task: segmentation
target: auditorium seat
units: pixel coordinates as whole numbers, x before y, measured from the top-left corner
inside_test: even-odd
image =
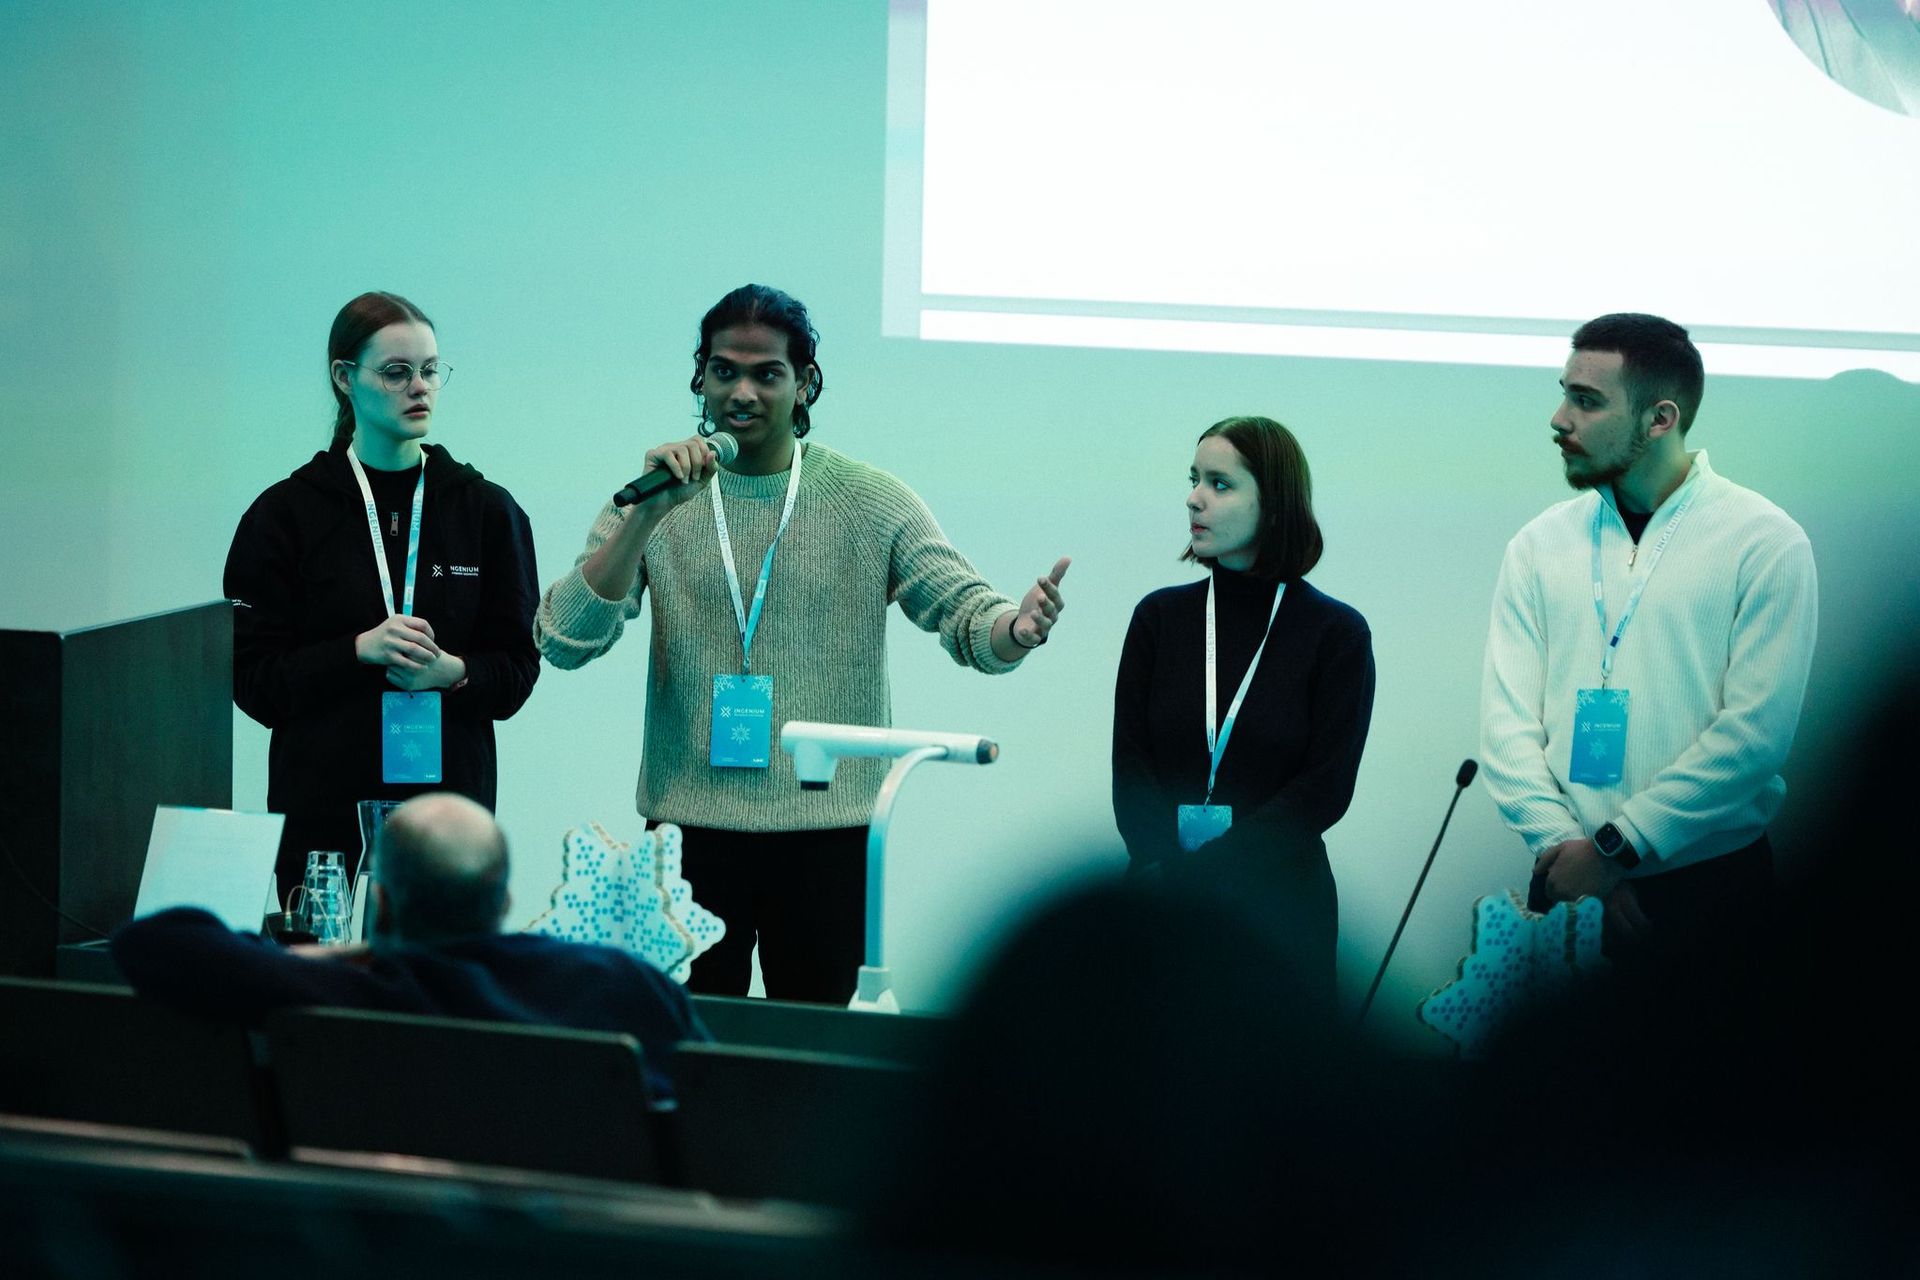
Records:
[[[618,1034],[339,1009],[289,1009],[272,1014],[267,1024],[272,1073],[291,1155],[298,1160],[324,1150],[382,1152],[598,1178],[643,1182],[671,1181],[671,1165],[664,1155],[637,1041]]]
[[[946,1018],[911,1014],[885,1015],[815,1004],[721,996],[698,995],[691,997],[697,1012],[717,1040],[730,1044],[849,1055],[918,1066],[929,1064],[936,1056],[949,1026]]]
[[[5,1274],[115,1276],[182,1274],[291,1277],[355,1275],[425,1277],[642,1275],[649,1278],[778,1275],[836,1276],[871,1272],[851,1256],[839,1218],[804,1206],[731,1204],[689,1191],[399,1157],[330,1164],[242,1161],[198,1154],[73,1140],[65,1134],[0,1132],[0,1226]]]
[[[670,1116],[687,1186],[730,1197],[784,1199],[838,1208],[856,1208],[866,1195],[871,1170],[896,1140],[922,1078],[916,1070],[876,1059],[715,1043],[686,1043],[673,1059],[677,1106]]]
[[[0,1150],[33,1145],[54,1145],[78,1151],[92,1150],[104,1152],[137,1151],[246,1159],[256,1154],[248,1145],[236,1139],[165,1130],[0,1112]]]
[[[184,1133],[234,1141],[260,1154],[273,1154],[280,1146],[270,1100],[247,1033],[241,1026],[207,1022],[139,998],[125,988],[5,977],[0,985],[0,1112],[106,1125]]]

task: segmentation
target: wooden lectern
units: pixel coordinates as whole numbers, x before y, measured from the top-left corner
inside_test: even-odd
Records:
[[[92,934],[58,914],[107,931],[132,916],[155,810],[161,804],[229,809],[232,801],[232,605],[223,600],[131,620],[69,631],[0,630],[0,974],[50,978],[57,944],[87,940]]]

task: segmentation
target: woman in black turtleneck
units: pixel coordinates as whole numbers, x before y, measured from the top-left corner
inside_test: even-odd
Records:
[[[1370,720],[1375,680],[1368,625],[1356,611],[1303,581],[1323,550],[1312,508],[1308,465],[1297,441],[1283,425],[1263,417],[1234,417],[1211,426],[1197,442],[1187,503],[1191,542],[1183,557],[1208,567],[1210,579],[1152,592],[1135,609],[1121,658],[1115,696],[1112,803],[1135,873],[1147,868],[1216,879],[1232,892],[1270,893],[1309,965],[1323,965],[1330,985],[1338,904],[1322,837],[1348,808]],[[1206,691],[1210,593],[1215,621],[1214,725],[1226,733],[1216,772],[1208,739]],[[1230,711],[1259,649],[1258,661],[1236,714]]]

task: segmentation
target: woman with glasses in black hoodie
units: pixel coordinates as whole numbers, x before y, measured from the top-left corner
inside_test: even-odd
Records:
[[[492,809],[497,792],[493,721],[511,716],[525,702],[539,670],[530,630],[538,592],[530,525],[512,495],[437,445],[425,445],[450,368],[440,357],[433,325],[416,305],[392,293],[368,292],[345,304],[334,320],[328,343],[328,380],[337,407],[332,444],[258,497],[240,521],[227,561],[223,589],[235,602],[234,697],[239,708],[272,730],[267,807],[287,817],[276,871],[282,896],[301,880],[309,850],[342,850],[351,876],[361,851],[356,802],[366,799],[402,799],[425,790],[455,790]]]

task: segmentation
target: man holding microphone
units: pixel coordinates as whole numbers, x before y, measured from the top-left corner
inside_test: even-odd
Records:
[[[573,571],[547,588],[535,618],[534,642],[553,666],[574,669],[610,649],[651,591],[652,647],[637,807],[651,821],[676,823],[685,833],[684,871],[699,901],[727,922],[726,937],[696,961],[689,987],[702,992],[745,995],[756,941],[769,997],[846,1004],[862,957],[867,825],[886,762],[848,759],[830,790],[802,790],[776,741],[780,722],[802,720],[885,726],[891,720],[885,656],[887,607],[895,601],[920,628],[937,632],[954,661],[991,675],[1010,671],[1045,642],[1064,604],[1059,584],[1070,562],[1063,557],[1015,603],[995,591],[949,542],[917,495],[892,476],[803,438],[823,386],[815,330],[798,300],[766,286],[747,285],[730,293],[703,317],[691,388],[703,403],[703,434],[719,431],[737,441],[737,455],[724,465],[704,437],[660,445],[646,453],[647,471],[666,471],[675,481],[634,506],[604,508]]]

